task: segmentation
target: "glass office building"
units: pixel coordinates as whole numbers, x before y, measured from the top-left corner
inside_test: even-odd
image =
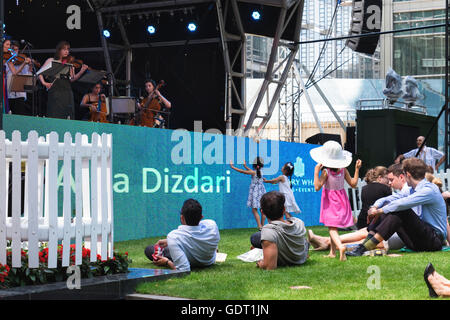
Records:
[[[441,78],[445,76],[445,32],[443,26],[438,28],[434,28],[394,34],[393,53],[394,68],[400,75],[411,75],[420,78]],[[445,24],[445,9],[437,10],[427,10],[404,12],[394,12],[393,17],[393,24],[395,30],[431,25]]]
[[[379,57],[378,51],[371,57],[365,56],[354,52],[345,46],[345,41],[330,41],[305,44],[300,45],[297,59],[302,63],[311,71],[316,65],[316,79],[325,76],[332,78],[380,78]],[[343,36],[347,36],[350,28],[352,15],[352,6],[338,6],[336,10],[336,0],[306,0],[304,6],[302,22],[302,28],[300,36],[300,41],[316,40]],[[263,37],[249,35],[247,38],[247,76],[250,78],[260,78],[264,76],[266,64],[270,54],[272,39]]]

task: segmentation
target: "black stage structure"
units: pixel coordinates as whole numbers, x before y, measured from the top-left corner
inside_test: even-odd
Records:
[[[89,0],[58,1],[49,8],[44,6],[46,2],[17,2],[0,0],[0,17],[5,6],[7,30],[16,39],[27,39],[38,47],[51,49],[36,49],[32,51],[39,59],[50,56],[57,41],[64,39],[71,40],[73,53],[82,55],[86,63],[107,69],[111,76],[110,95],[129,95],[140,96],[143,80],[149,77],[166,80],[168,85],[163,94],[172,99],[174,106],[172,128],[184,127],[190,131],[194,120],[203,120],[203,129],[218,128],[223,132],[228,128],[238,128],[248,132],[257,117],[263,118],[259,129],[263,128],[270,117],[290,66],[300,45],[307,43],[348,39],[439,27],[440,25],[346,36],[342,37],[300,42],[299,37],[304,0],[163,0],[159,1]],[[250,109],[245,102],[245,33],[269,36],[275,38],[263,85],[254,106]],[[446,49],[445,102],[435,124],[445,112],[445,136],[446,168],[450,168],[450,114],[449,110],[450,88],[449,70],[450,66],[449,34],[450,22],[449,2],[445,0],[446,21],[443,25],[446,29]],[[83,16],[82,30],[69,30],[65,27],[67,16],[67,7],[72,4],[80,6]],[[287,46],[292,52],[287,56],[283,75],[281,79],[274,78],[274,71],[284,63],[276,63],[274,53],[279,46]],[[277,89],[265,116],[258,116],[257,111],[270,83],[277,83]],[[192,18],[199,26],[198,32],[189,34],[175,26]],[[257,7],[268,19],[260,24],[251,22],[248,18],[249,12]],[[164,31],[149,37],[143,29],[150,22],[158,27],[165,25]],[[111,39],[103,38],[102,31],[107,28],[112,31]],[[40,21],[39,28],[23,21]],[[243,119],[247,111],[251,114],[245,126]]]
[[[164,0],[160,1],[88,0],[61,0],[55,3],[19,1],[6,3],[6,33],[14,39],[24,39],[34,45],[33,58],[43,61],[54,54],[56,44],[63,39],[71,43],[71,54],[93,68],[107,70],[109,77],[108,96],[126,96],[139,97],[144,94],[144,79],[164,80],[167,84],[160,92],[172,102],[171,128],[184,128],[192,131],[194,122],[201,120],[203,129],[216,128],[225,133],[226,129],[242,128],[245,114],[247,110],[245,93],[246,65],[246,33],[274,37],[274,46],[270,59],[273,66],[278,44],[290,47],[293,59],[299,47],[293,43],[298,43],[304,0]],[[67,29],[73,12],[68,8],[75,5],[80,9],[81,21],[79,28]],[[77,105],[89,87],[75,82],[73,86]],[[263,18],[259,21],[251,20],[252,10],[259,10]],[[268,72],[267,82],[278,82],[281,89],[284,79],[271,79],[272,74]],[[191,21],[198,26],[196,32],[189,32],[186,26]],[[151,35],[146,28],[151,25],[157,30]],[[111,35],[108,39],[102,34],[107,29]],[[36,115],[44,115],[45,110],[39,110]],[[45,105],[45,97],[41,97],[41,105]]]

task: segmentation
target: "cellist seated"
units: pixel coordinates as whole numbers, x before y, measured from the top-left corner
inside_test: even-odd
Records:
[[[102,88],[101,83],[97,83],[91,88],[91,92],[85,95],[82,100],[80,104],[80,109],[81,117],[80,115],[81,120],[87,120],[95,122],[107,122],[107,116],[109,115],[109,111],[108,102],[105,95],[101,94]]]

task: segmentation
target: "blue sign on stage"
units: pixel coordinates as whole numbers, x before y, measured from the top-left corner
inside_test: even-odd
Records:
[[[220,229],[256,228],[256,224],[250,208],[246,207],[251,176],[239,173],[231,169],[230,160],[235,166],[243,168],[244,159],[250,168],[257,155],[264,159],[263,176],[269,180],[282,174],[281,169],[286,162],[291,162],[296,166],[292,179],[292,187],[297,202],[302,212],[294,215],[304,221],[307,226],[319,225],[320,199],[321,193],[314,190],[314,170],[315,164],[308,152],[317,146],[313,145],[264,140],[256,142],[252,139],[220,134],[212,129],[205,132],[189,132],[185,130],[167,130],[139,127],[54,119],[48,119],[9,115],[4,115],[3,126],[9,140],[13,130],[20,130],[23,138],[32,130],[36,130],[41,137],[55,130],[61,138],[65,132],[86,134],[90,136],[93,132],[113,134],[114,237],[116,242],[165,235],[180,224],[180,210],[184,201],[189,198],[195,198],[202,204],[204,217],[216,221]],[[265,184],[266,191],[279,190],[277,185]]]

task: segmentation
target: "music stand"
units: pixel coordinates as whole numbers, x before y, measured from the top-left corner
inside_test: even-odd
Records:
[[[70,68],[74,66],[71,64],[63,64],[59,62],[53,61],[52,60],[52,64],[47,66],[48,67],[43,68],[38,72],[35,74],[38,76],[42,74],[44,76],[52,77],[56,78],[60,78],[61,75],[70,75]]]
[[[106,72],[104,71],[99,71],[89,70],[84,73],[84,75],[77,81],[85,83],[94,84],[98,83],[103,79],[105,78],[106,74]]]
[[[11,78],[10,89],[9,87],[9,92],[24,92],[31,93],[36,90],[37,90],[36,82],[36,78],[32,75],[13,75]]]

